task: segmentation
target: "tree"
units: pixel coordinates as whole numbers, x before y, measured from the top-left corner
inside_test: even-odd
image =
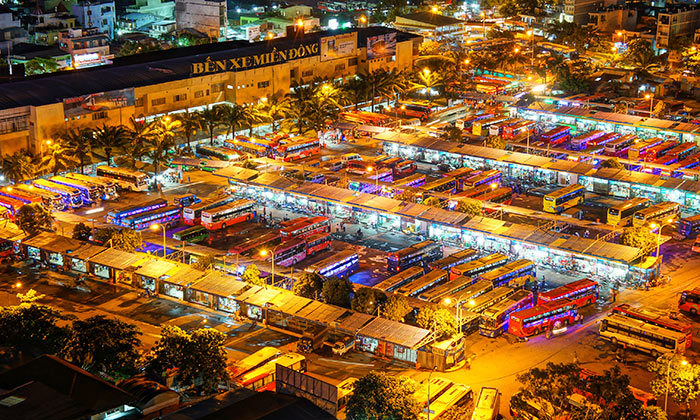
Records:
[[[293,288],[293,292],[297,295],[311,299],[316,299],[321,292],[323,285],[323,279],[319,274],[304,272],[296,281]]]
[[[471,418],[471,414],[473,409],[473,400],[470,400],[468,404],[460,406],[454,405],[444,412],[440,417],[441,420],[462,420]]]
[[[539,407],[535,416],[541,419],[553,419],[555,414],[559,414],[569,410],[569,396],[573,394],[576,387],[581,385],[580,376],[580,367],[576,364],[557,364],[550,362],[543,368],[534,368],[516,377],[522,385],[519,391],[511,398],[510,405],[516,411],[533,410],[527,408],[529,402],[533,403],[530,407]]]
[[[139,359],[138,347],[142,344],[139,338],[141,332],[136,325],[124,322],[114,318],[108,318],[103,315],[95,315],[83,321],[79,320],[74,321],[72,325],[72,333],[61,353],[63,357],[75,364],[95,374],[103,373],[114,379],[128,378],[137,372],[137,363]]]
[[[122,45],[117,54],[117,57],[121,57],[139,54],[156,51],[160,51],[163,49],[159,42],[134,41],[132,40],[126,40]]]
[[[353,289],[352,283],[346,278],[341,279],[336,277],[326,280],[323,284],[321,294],[323,301],[329,304],[346,308],[350,308],[351,296]]]
[[[203,271],[209,270],[212,266],[218,262],[217,258],[211,254],[207,254],[197,259],[196,263],[190,264],[191,268],[198,270]],[[252,268],[253,266],[257,271],[257,268],[253,264]],[[259,276],[259,269],[258,274]]]
[[[33,351],[37,350],[43,353],[55,354],[62,348],[71,330],[58,324],[66,319],[62,312],[51,307],[35,303],[23,303],[18,306],[3,307],[0,311],[0,347],[11,347],[18,351],[26,350]]]
[[[147,368],[148,371],[158,375],[164,375],[175,369],[175,383],[180,387],[188,389],[198,387],[208,394],[216,391],[219,384],[229,379],[226,367],[226,356],[224,344],[226,336],[222,333],[213,329],[198,329],[188,333],[176,326],[163,326],[160,338],[153,350],[153,356],[149,361]]]
[[[413,380],[399,376],[390,376],[384,373],[371,372],[355,382],[353,392],[347,403],[347,416],[348,420],[384,419],[389,420],[417,420],[421,411],[421,406],[413,395],[417,387]]]
[[[59,66],[58,62],[54,58],[36,57],[24,63],[25,71],[25,75],[28,76],[48,73],[52,73],[57,71]]]
[[[32,158],[24,152],[18,151],[2,159],[2,173],[6,178],[14,183],[18,183],[27,179],[34,178],[36,171],[36,167],[32,161]]]
[[[74,239],[85,241],[89,240],[92,233],[92,229],[84,223],[80,222],[73,228],[72,237]]]
[[[266,113],[268,119],[271,123],[272,132],[277,132],[277,127],[276,122],[279,120],[283,120],[289,112],[290,108],[289,103],[289,98],[281,91],[277,91],[263,100],[264,104],[264,110]]]
[[[92,131],[84,128],[78,129],[73,128],[66,130],[59,134],[58,138],[65,146],[68,153],[77,158],[79,165],[81,174],[84,173],[84,165],[92,161],[92,151],[94,139]]]
[[[505,139],[503,137],[496,135],[492,136],[489,136],[485,138],[484,142],[484,146],[487,147],[497,149],[501,149],[499,150],[505,149],[506,143]]]
[[[648,370],[655,375],[650,384],[652,391],[657,395],[661,396],[667,393],[678,405],[685,405],[689,420],[691,417],[691,411],[690,404],[697,401],[700,396],[700,364],[693,364],[683,360],[679,357],[675,355],[667,355],[648,364]]]
[[[230,134],[235,138],[237,129],[247,123],[248,116],[245,107],[237,104],[221,105],[221,120],[227,127],[227,135]]]
[[[46,294],[40,294],[33,289],[29,289],[26,293],[17,293],[17,297],[22,304],[29,304],[37,301],[44,298]]]
[[[428,206],[439,208],[442,208],[442,203],[440,199],[436,197],[428,197],[424,199],[423,199],[421,203],[422,204]]]
[[[15,224],[26,233],[33,234],[41,230],[51,230],[55,221],[55,220],[50,211],[41,204],[33,203],[33,204],[24,204],[18,211],[15,218]]]
[[[207,131],[209,135],[211,145],[215,144],[214,143],[214,134],[218,128],[223,125],[224,111],[223,105],[216,105],[205,109],[199,112],[201,116],[201,129]]]
[[[439,73],[426,68],[416,72],[413,81],[412,89],[424,93],[431,105],[433,101],[433,92],[434,88],[441,86],[444,82],[441,78]]]
[[[404,201],[413,201],[416,195],[415,192],[412,191],[408,189],[407,189],[393,197],[397,200]]]
[[[635,38],[628,42],[627,50],[621,61],[633,69],[637,79],[647,79],[651,77],[651,73],[660,69],[663,58],[661,56],[657,56],[650,42],[643,38]]]
[[[170,151],[174,148],[175,144],[174,138],[176,129],[180,127],[180,121],[174,120],[169,115],[152,122],[149,128],[148,145],[148,151],[145,155],[153,160],[154,170],[156,177],[160,172],[160,163],[166,161]]]
[[[109,126],[103,123],[102,127],[96,129],[93,133],[94,141],[94,145],[102,148],[103,154],[108,165],[112,165],[112,154],[115,149],[121,149],[129,142],[129,135],[128,130],[121,126]]]
[[[455,209],[456,211],[464,213],[469,215],[473,217],[476,216],[481,215],[482,211],[482,202],[474,199],[467,198],[459,201]]]
[[[242,280],[253,285],[264,286],[264,280],[260,276],[261,272],[255,264],[251,264],[247,266],[244,272],[241,276]]]
[[[650,231],[647,227],[639,226],[641,227],[629,227],[625,228],[619,238],[619,243],[625,245],[641,249],[643,253],[648,254],[655,250],[657,243],[657,238],[655,234]]]
[[[76,166],[80,162],[73,154],[73,152],[67,144],[59,141],[55,141],[48,145],[47,150],[42,157],[41,164],[42,171],[50,171],[55,175],[61,171],[66,171]]]
[[[437,340],[442,340],[450,337],[458,332],[455,316],[446,308],[440,305],[432,305],[420,308],[416,317],[416,322],[420,327],[431,330],[435,333]]]
[[[98,243],[105,245],[109,242],[112,236],[119,230],[113,227],[109,227],[105,228],[96,228],[93,234],[93,240]]]
[[[123,229],[113,231],[111,237],[106,241],[112,240],[112,248],[119,249],[128,252],[132,252],[143,247],[143,239],[140,231],[136,231],[128,228],[121,228]]]
[[[447,141],[458,142],[462,142],[463,138],[463,134],[461,129],[456,127],[452,126],[445,130],[443,134],[441,134],[440,138]]]
[[[130,159],[130,163],[132,168],[136,166],[136,161],[142,158],[147,153],[150,133],[150,125],[145,123],[145,120],[138,120],[132,116],[130,119],[130,127],[126,129],[129,139],[122,147]]]
[[[395,321],[403,321],[404,317],[414,309],[410,306],[406,297],[402,295],[390,295],[381,309],[379,314],[384,318]]]
[[[355,293],[351,303],[351,309],[355,311],[373,315],[378,314],[378,309],[386,304],[387,296],[382,291],[368,287],[360,287]]]
[[[624,169],[624,164],[620,163],[618,159],[614,158],[610,158],[600,163],[600,168],[609,168],[620,169]]]
[[[184,112],[177,114],[174,118],[181,123],[179,133],[185,140],[187,148],[191,149],[191,140],[197,134],[197,130],[201,128],[204,122],[201,112],[190,112],[188,108]]]

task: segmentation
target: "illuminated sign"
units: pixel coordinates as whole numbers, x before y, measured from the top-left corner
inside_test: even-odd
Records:
[[[275,48],[270,52],[260,54],[252,56],[226,58],[218,60],[214,60],[209,57],[203,62],[191,63],[191,75],[201,75],[232,71],[246,70],[278,64],[293,60],[315,56],[319,54],[319,44],[315,42],[310,44],[304,44],[284,50],[278,50]]]
[[[354,55],[356,47],[356,33],[349,33],[334,36],[321,38],[320,43],[320,49],[321,61],[339,58]]]

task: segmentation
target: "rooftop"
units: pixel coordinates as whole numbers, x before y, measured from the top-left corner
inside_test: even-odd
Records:
[[[465,21],[436,13],[429,12],[425,11],[426,12],[420,12],[403,15],[401,15],[398,17],[405,19],[432,25],[439,27],[444,26],[456,25],[461,23],[465,23]]]

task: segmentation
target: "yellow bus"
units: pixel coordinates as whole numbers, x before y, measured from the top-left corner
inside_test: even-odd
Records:
[[[607,212],[607,224],[615,226],[619,225],[626,226],[634,214],[639,211],[647,208],[651,205],[651,201],[649,199],[642,197],[636,197],[609,208]]]
[[[545,212],[554,213],[558,213],[582,203],[585,197],[585,187],[578,184],[572,184],[544,196],[543,201],[543,208]]]
[[[503,122],[509,119],[509,116],[502,116],[502,115],[491,118],[474,122],[472,128],[472,134],[479,136],[485,136],[489,134],[488,129],[489,126],[495,124]]]
[[[636,212],[633,217],[633,226],[637,227],[646,225],[650,223],[664,219],[672,219],[677,217],[680,212],[680,204],[674,202],[666,201],[646,208]]]

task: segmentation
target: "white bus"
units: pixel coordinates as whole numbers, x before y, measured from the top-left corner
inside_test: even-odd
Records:
[[[437,419],[446,411],[455,406],[461,406],[473,400],[473,392],[470,387],[462,384],[453,383],[451,387],[441,394],[438,398],[431,402],[430,407],[430,418]],[[423,411],[420,415],[420,418],[427,418],[427,412]]]
[[[105,165],[101,166],[98,166],[96,172],[98,176],[100,176],[116,180],[122,189],[125,189],[133,191],[146,191],[148,187],[149,177],[145,173],[131,169],[115,167],[111,167]]]
[[[498,419],[500,407],[500,391],[496,388],[482,387],[477,401],[476,402],[473,414],[471,420],[493,420]]]
[[[655,358],[664,353],[684,353],[686,349],[686,334],[682,332],[678,332],[660,327],[643,321],[618,314],[610,314],[601,321],[599,332],[601,338],[608,340],[615,345],[619,344],[649,353]]]

